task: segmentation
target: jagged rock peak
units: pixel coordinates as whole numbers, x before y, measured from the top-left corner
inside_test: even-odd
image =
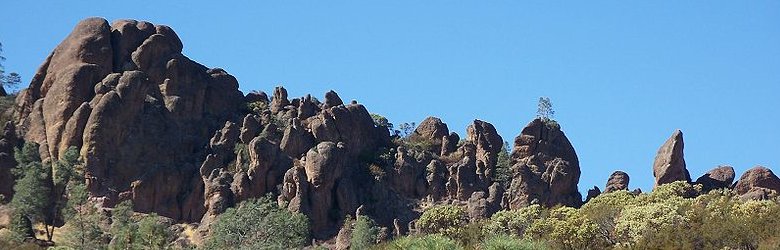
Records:
[[[622,190],[628,190],[629,183],[630,179],[628,174],[622,171],[614,171],[610,176],[607,182],[604,192],[605,193]]]
[[[578,159],[574,148],[556,122],[552,121],[547,121],[537,118],[530,122],[515,139],[513,150],[511,155],[514,173],[509,192],[509,208],[516,209],[533,203],[537,203],[547,206],[553,206],[559,204],[576,207],[582,204],[582,197],[577,188],[581,172]]]
[[[653,166],[653,172],[655,179],[655,187],[676,181],[684,181],[691,182],[691,179],[685,163],[683,150],[684,148],[683,134],[680,130],[676,130],[672,135],[658,150]]]

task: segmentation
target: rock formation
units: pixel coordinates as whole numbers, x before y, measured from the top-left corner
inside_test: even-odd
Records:
[[[626,173],[622,171],[614,171],[610,176],[608,180],[605,188],[604,193],[607,193],[620,190],[628,190],[629,180],[629,175]]]
[[[184,46],[170,27],[131,20],[118,20],[111,27],[105,19],[90,18],[80,22],[71,33],[49,56],[33,78],[29,87],[21,91],[17,98],[18,127],[25,140],[39,143],[42,159],[57,159],[70,146],[81,148],[81,156],[85,162],[89,189],[92,195],[100,197],[110,206],[118,201],[120,197],[133,199],[137,211],[155,213],[178,220],[200,220],[199,215],[190,213],[183,202],[190,194],[190,186],[204,155],[200,152],[214,130],[237,113],[243,98],[235,78],[220,69],[209,69],[189,59],[181,53]]]
[[[672,135],[658,150],[653,166],[653,172],[655,179],[655,187],[676,181],[684,181],[691,182],[691,179],[685,163],[683,151],[684,146],[683,135],[680,130],[676,130]]]
[[[733,188],[736,193],[744,198],[751,199],[766,199],[777,196],[780,192],[780,179],[769,169],[762,166],[756,166],[746,171],[735,184]]]
[[[547,121],[537,118],[528,124],[514,142],[514,146],[511,158],[513,163],[514,175],[509,192],[509,205],[510,209],[517,209],[535,203],[550,207],[559,204],[576,207],[582,204],[582,198],[577,188],[580,175],[579,161],[573,147],[557,123],[553,121]]]
[[[697,179],[695,183],[697,184],[701,184],[704,192],[706,192],[717,189],[730,188],[735,178],[735,172],[732,166],[719,166],[709,171]]]

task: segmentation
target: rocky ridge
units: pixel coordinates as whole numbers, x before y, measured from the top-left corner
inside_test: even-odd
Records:
[[[154,212],[177,221],[201,223],[201,233],[208,234],[208,225],[220,214],[242,201],[267,195],[275,197],[281,207],[307,215],[312,222],[312,235],[317,239],[329,239],[337,234],[346,216],[366,215],[397,234],[415,231],[414,224],[424,207],[437,204],[452,204],[465,207],[471,220],[483,219],[502,209],[516,209],[535,204],[551,207],[558,205],[580,207],[583,203],[578,187],[581,170],[575,149],[556,121],[538,118],[526,125],[515,139],[508,166],[499,166],[498,156],[504,148],[504,140],[487,121],[473,120],[463,137],[454,132],[439,118],[427,117],[407,139],[391,134],[388,128],[374,121],[367,108],[356,102],[347,103],[334,91],[325,92],[322,102],[310,95],[291,98],[284,87],[276,87],[270,96],[264,92],[240,93],[237,79],[220,68],[208,68],[182,55],[183,43],[170,27],[132,20],[119,20],[110,25],[102,18],[89,18],[79,23],[42,64],[29,86],[17,95],[14,123],[5,124],[0,135],[0,195],[12,196],[13,149],[25,141],[37,143],[43,159],[56,160],[70,147],[78,148],[86,169],[87,183],[92,199],[107,208],[125,200],[132,200],[136,211],[147,213]],[[653,167],[656,186],[679,180],[702,185],[704,191],[730,187],[745,199],[767,199],[780,193],[780,179],[767,168],[757,167],[748,171],[734,184],[734,170],[730,167],[718,167],[692,182],[684,161],[682,132],[678,130],[659,148]],[[629,175],[617,170],[610,176],[604,189],[605,193],[629,189]],[[508,183],[498,182],[498,167],[512,168]],[[587,195],[588,200],[598,196],[602,191],[596,186]]]

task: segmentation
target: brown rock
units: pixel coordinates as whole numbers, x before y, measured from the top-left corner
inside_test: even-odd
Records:
[[[425,143],[429,144],[429,148],[425,149],[430,151],[441,149],[442,141],[441,141],[443,137],[448,135],[449,131],[447,125],[438,118],[434,117],[428,117],[420,123],[412,134],[407,138],[412,142]]]
[[[576,207],[582,203],[581,196],[577,188],[580,175],[579,161],[573,147],[557,123],[543,121],[537,118],[527,125],[515,140],[511,156],[515,171],[509,191],[509,208],[514,209],[526,206],[535,201],[542,205],[550,207],[559,204]]]
[[[599,186],[593,186],[593,188],[589,189],[586,198],[585,203],[586,203],[592,199],[597,197],[598,196],[602,193],[598,187]]]
[[[630,179],[628,174],[622,171],[614,171],[610,176],[607,182],[604,193],[608,193],[620,190],[628,190],[628,187]]]
[[[503,148],[503,140],[492,124],[478,120],[474,120],[472,124],[467,129],[467,135],[466,140],[472,143],[476,146],[475,150],[476,164],[478,177],[483,184],[484,185],[492,182],[494,177],[498,154]]]
[[[717,189],[730,188],[735,178],[735,172],[732,166],[719,166],[709,171],[697,179],[695,183],[697,184],[701,184],[704,192],[706,192]]]
[[[296,158],[307,151],[311,148],[315,146],[314,137],[303,126],[298,118],[294,118],[290,124],[286,128],[283,135],[281,142],[281,149],[289,156]]]
[[[326,91],[325,98],[324,108],[328,108],[343,105],[343,101],[342,100],[335,91],[331,90],[327,92]]]
[[[290,105],[288,98],[287,90],[283,87],[280,86],[276,87],[274,91],[272,101],[271,99],[270,109],[272,113],[277,113],[281,111],[288,105]]]
[[[457,149],[458,142],[460,141],[460,138],[457,133],[453,132],[452,131],[449,135],[445,136],[442,137],[442,146],[440,155],[444,156],[456,151]]]
[[[745,198],[765,198],[771,196],[775,193],[780,193],[780,179],[769,169],[762,166],[756,166],[746,171],[735,184],[733,189],[738,195],[742,195]]]
[[[660,185],[670,183],[676,181],[684,181],[691,182],[691,179],[685,163],[683,151],[684,146],[683,135],[680,130],[676,130],[673,134],[659,149],[653,165],[653,169],[656,187]]]
[[[248,114],[244,118],[242,124],[240,133],[240,137],[241,143],[249,144],[251,140],[259,134],[261,129],[259,118],[256,115]]]
[[[204,203],[202,194],[193,194],[194,189],[203,188],[198,167],[208,153],[214,153],[214,159],[202,170],[207,171],[222,167],[223,154],[215,152],[203,152],[213,132],[218,129],[239,110],[243,97],[234,78],[221,69],[209,69],[180,54],[183,46],[176,34],[168,27],[130,20],[119,20],[111,28],[104,19],[90,18],[79,23],[73,31],[49,56],[32,79],[30,86],[19,94],[17,102],[19,133],[28,141],[40,143],[42,158],[55,161],[69,146],[80,147],[85,166],[89,189],[96,200],[104,200],[109,206],[117,201],[120,194],[133,199],[138,211],[153,212],[178,220],[199,221],[203,211],[193,207]],[[208,150],[231,151],[236,138],[219,142]]]

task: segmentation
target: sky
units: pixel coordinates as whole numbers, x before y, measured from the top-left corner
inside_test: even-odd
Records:
[[[3,1],[0,5],[0,40],[3,44],[6,72],[20,72],[25,86],[48,54],[83,17],[98,16],[112,20],[130,18],[172,26],[184,43],[184,55],[210,67],[221,67],[238,78],[242,91],[262,90],[270,94],[275,86],[284,85],[292,98],[310,93],[321,99],[328,90],[335,90],[345,101],[356,100],[396,124],[421,121],[428,116],[439,117],[463,137],[467,125],[476,118],[493,123],[505,141],[512,143],[523,127],[534,118],[539,96],[551,98],[558,122],[577,151],[582,172],[579,187],[584,196],[593,185],[603,188],[609,175],[616,170],[626,171],[631,177],[630,188],[653,189],[652,164],[657,150],[677,128],[684,132],[685,159],[693,180],[716,165],[731,164],[739,175],[756,164],[780,170],[780,1],[688,1],[236,1],[228,3],[211,1],[129,2],[96,1]]]

